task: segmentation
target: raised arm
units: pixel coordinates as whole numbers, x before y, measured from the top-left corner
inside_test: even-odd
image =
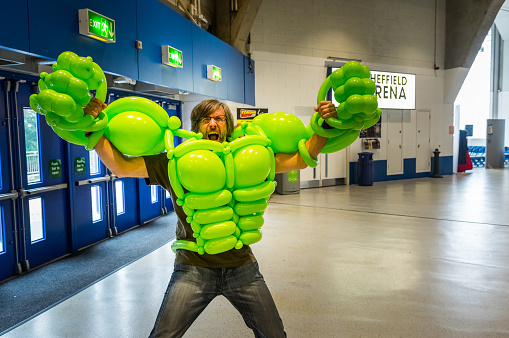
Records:
[[[276,169],[276,173],[307,168],[307,165],[298,151],[294,153],[279,153],[275,154]],[[326,144],[328,140],[328,138],[313,134],[306,142],[306,147],[309,153],[312,158],[317,158],[319,154]],[[319,113],[322,118],[325,119],[331,117],[337,118],[336,108],[333,103],[329,101],[321,101],[319,105],[314,110]]]
[[[141,157],[128,157],[124,155],[113,146],[107,138],[103,136],[96,145],[94,149],[97,153],[102,161],[113,174],[119,177],[126,177],[147,178],[148,175],[144,159]]]

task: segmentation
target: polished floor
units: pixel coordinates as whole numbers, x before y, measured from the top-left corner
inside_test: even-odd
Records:
[[[481,169],[449,176],[375,183],[373,187],[343,186],[303,190],[297,195],[273,195],[265,217],[264,239],[252,247],[276,302],[289,337],[509,337],[509,169]],[[172,269],[173,253],[166,245],[7,333],[5,338],[26,337],[148,337]],[[236,311],[224,298],[216,298],[189,330],[184,337],[253,337]]]

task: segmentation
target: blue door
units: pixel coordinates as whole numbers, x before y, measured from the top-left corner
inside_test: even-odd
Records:
[[[113,230],[115,235],[130,229],[133,227],[138,225],[139,214],[138,209],[138,198],[137,183],[138,179],[132,178],[116,178],[111,181],[111,199],[113,202],[112,209],[112,214]]]
[[[15,188],[16,184],[15,179],[14,157],[12,121],[12,110],[9,103],[11,98],[10,90],[11,82],[6,79],[0,82],[0,136],[0,281],[13,276],[22,272],[21,265],[19,259],[19,239],[17,233],[19,228],[17,223],[16,212],[16,207],[18,192]]]
[[[176,116],[182,119],[181,110],[181,106],[180,102],[163,101],[159,104],[165,109],[169,116]],[[166,214],[174,210],[170,194],[165,189],[161,189],[161,194],[163,213]],[[182,142],[181,138],[175,136],[174,141],[174,145],[176,146]]]
[[[110,218],[112,233],[116,235],[139,225],[138,194],[137,183],[139,179],[133,178],[119,178],[113,175],[109,184],[110,200],[111,201],[110,208]],[[110,92],[107,103],[109,104],[120,98],[128,96],[133,96],[118,92],[119,93]]]
[[[17,210],[18,237],[20,242],[19,255],[22,268],[26,271],[65,255],[71,252],[71,243],[68,208],[69,190],[69,174],[67,168],[67,145],[62,139],[58,137],[46,123],[43,117],[35,113],[29,106],[29,97],[36,89],[36,82],[26,82],[12,80],[10,89],[12,113],[15,118],[13,125],[13,139],[15,159],[13,164],[15,168],[15,184],[19,195],[16,202]]]
[[[73,216],[72,223],[72,234],[73,252],[105,239],[109,238],[112,234],[109,218],[110,210],[110,203],[108,190],[111,178],[109,173],[104,165],[99,159],[95,151],[88,152],[83,146],[69,145],[70,149],[70,174],[72,185],[71,189],[72,193],[72,212]]]
[[[140,224],[146,223],[160,216],[164,213],[162,207],[161,194],[162,188],[159,186],[150,186],[146,185],[142,179],[138,180],[139,201],[140,220]]]

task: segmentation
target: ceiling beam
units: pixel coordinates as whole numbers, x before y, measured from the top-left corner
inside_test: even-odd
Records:
[[[446,36],[445,59],[445,69],[450,69],[459,67],[470,68],[489,30],[493,24],[496,16],[505,0],[447,0],[446,5]]]

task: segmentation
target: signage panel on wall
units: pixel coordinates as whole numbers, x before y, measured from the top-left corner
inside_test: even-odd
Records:
[[[237,108],[237,125],[239,125],[243,122],[250,122],[257,116],[261,114],[268,113],[268,108]]]
[[[220,81],[222,80],[221,69],[222,68],[212,65],[207,65],[207,79],[209,79],[213,81]]]
[[[49,177],[52,178],[57,178],[62,177],[62,164],[61,159],[51,159],[53,160],[49,160],[48,164],[49,170]]]
[[[416,96],[415,89],[415,74],[398,73],[377,71],[371,71],[371,78],[376,84],[376,94],[378,101],[378,108],[387,109],[398,109],[411,110],[415,109],[415,100]],[[339,104],[332,96],[332,101],[337,105]],[[339,68],[331,68],[332,72]]]
[[[179,68],[183,68],[183,55],[182,51],[179,50],[168,45],[163,45],[162,48],[162,63],[170,66]]]
[[[115,43],[116,39],[115,30],[115,21],[111,19],[93,11],[87,8],[88,9],[79,9],[79,33],[86,36],[105,42],[110,43]]]
[[[406,109],[411,110],[415,109],[415,74],[395,73],[389,72],[371,71],[371,78],[375,83],[377,88],[376,93],[379,108],[392,109]]]

